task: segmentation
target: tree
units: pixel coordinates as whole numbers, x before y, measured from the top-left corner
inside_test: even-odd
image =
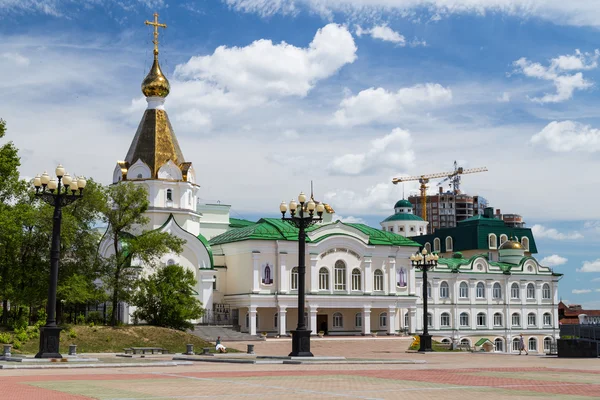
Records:
[[[113,254],[103,260],[103,278],[106,288],[110,290],[112,303],[111,325],[115,326],[117,322],[117,309],[119,301],[126,301],[130,299],[141,272],[139,267],[132,266],[132,261],[138,262],[142,267],[154,268],[158,265],[161,256],[170,252],[181,253],[184,241],[166,232],[160,232],[156,230],[141,230],[150,221],[144,214],[149,207],[148,194],[144,187],[130,182],[124,182],[119,184],[110,186],[107,190],[107,201],[102,207],[103,220],[108,224],[105,240],[110,240],[113,250]],[[133,232],[140,232],[134,236]]]
[[[193,287],[196,283],[193,272],[178,265],[169,265],[159,269],[155,274],[140,280],[137,290],[132,299],[132,304],[137,307],[134,317],[153,325],[182,330],[193,328],[193,324],[188,320],[199,319],[203,314],[202,303],[194,295]]]

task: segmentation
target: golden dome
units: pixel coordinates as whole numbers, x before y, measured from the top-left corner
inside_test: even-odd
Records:
[[[509,250],[507,249],[514,250],[524,250],[524,247],[519,242],[511,240],[509,240],[505,242],[499,247],[499,250]]]
[[[170,86],[169,82],[162,72],[158,61],[158,57],[155,55],[154,61],[152,66],[148,74],[142,83],[141,87],[143,94],[147,97],[167,97],[170,91]]]

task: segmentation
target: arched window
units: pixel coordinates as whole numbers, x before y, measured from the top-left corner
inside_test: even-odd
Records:
[[[469,326],[469,314],[465,312],[464,312],[460,314],[459,323],[460,321],[460,326],[464,327]]]
[[[431,253],[431,246],[429,242],[428,241],[425,245],[425,249],[426,249],[428,253]]]
[[[512,351],[519,351],[520,343],[520,341],[518,337],[512,339]]]
[[[514,327],[518,327],[521,325],[520,318],[520,314],[516,313],[513,313],[512,316],[512,326]]]
[[[175,261],[174,259],[170,259],[167,261],[167,265],[170,266],[175,265]]]
[[[496,338],[494,342],[495,350],[497,352],[503,352],[503,340],[500,338]]]
[[[531,351],[537,351],[537,342],[536,338],[532,337],[528,339],[528,350]]]
[[[529,312],[527,322],[528,320],[528,326],[532,327],[536,326],[536,314],[534,313],[530,313]]]
[[[433,317],[432,313],[428,313],[427,316],[427,323],[428,327],[433,327]]]
[[[352,272],[352,291],[358,291],[362,290],[361,279],[361,273],[359,269],[355,268]]]
[[[355,316],[355,327],[357,328],[361,328],[362,326],[362,313],[356,313]]]
[[[440,240],[439,238],[435,238],[433,242],[434,248],[433,252],[440,252],[440,246],[441,248]]]
[[[213,277],[214,280],[212,286],[213,286],[213,290],[216,291],[217,289],[217,277],[215,274]]]
[[[483,282],[478,282],[476,288],[476,297],[480,299],[485,298],[485,286]]]
[[[445,247],[446,252],[453,251],[453,241],[452,237],[448,236],[445,241]]]
[[[462,298],[467,298],[469,297],[468,292],[469,292],[468,288],[468,284],[465,282],[461,282],[459,286],[459,297]]]
[[[167,189],[166,194],[166,200],[168,201],[172,201],[173,199],[172,195],[172,191],[171,189]]]
[[[445,281],[443,281],[440,285],[440,298],[445,299],[449,298],[449,286],[447,282]]]
[[[544,326],[551,326],[552,324],[552,317],[550,313],[544,313],[543,316],[543,322]]]
[[[341,313],[337,312],[333,314],[333,328],[343,328],[343,317]]]
[[[501,299],[502,297],[502,289],[500,283],[496,282],[493,286],[493,298],[496,299]]]
[[[400,287],[406,287],[407,285],[407,281],[406,272],[404,268],[402,267],[397,270],[397,286]]]
[[[488,239],[488,244],[490,249],[496,249],[497,247],[497,239],[496,235],[492,233],[493,234],[489,234]]]
[[[278,327],[278,314],[277,311],[274,315],[273,324],[273,326],[276,330]]]
[[[543,343],[544,352],[545,351],[550,351],[553,343],[553,341],[551,337],[545,337]]]
[[[441,343],[446,344],[450,344],[451,342],[452,341],[448,338],[445,338],[441,340]]]
[[[319,269],[319,290],[329,290],[329,273],[327,268],[323,267]]]
[[[520,297],[520,290],[519,286],[516,282],[511,285],[511,299],[519,299]]]
[[[495,312],[493,321],[494,323],[494,327],[501,327],[503,324],[503,318],[501,313],[496,313]]]
[[[533,283],[529,283],[527,286],[527,290],[526,291],[527,295],[527,299],[535,299],[535,287]]]
[[[486,326],[486,314],[484,313],[478,313],[477,316],[477,326]]]
[[[334,290],[346,290],[346,266],[344,262],[340,260],[335,262],[334,273]]]
[[[384,286],[383,277],[383,273],[380,269],[376,269],[374,272],[374,286],[373,290],[376,291],[383,291]]]
[[[464,338],[463,339],[462,338],[460,342],[463,346],[464,345],[470,346],[471,343],[469,339],[465,338]]]
[[[298,271],[298,267],[294,267],[291,271],[291,290],[298,290],[298,284],[299,278]]]
[[[501,245],[507,241],[508,240],[508,236],[506,234],[502,234],[501,236],[500,234],[500,245]]]
[[[529,239],[526,237],[522,237],[521,240],[521,244],[526,251],[529,251]]]
[[[441,327],[450,327],[450,314],[446,312],[444,312],[443,314],[442,312],[440,319],[440,323]]]
[[[387,327],[387,314],[388,313],[384,312],[379,315],[379,324],[380,328],[384,328]]]
[[[545,283],[542,288],[542,298],[545,299],[551,299],[551,295],[550,286],[549,284]]]

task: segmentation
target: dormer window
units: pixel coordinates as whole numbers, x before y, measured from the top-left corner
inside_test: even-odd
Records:
[[[173,201],[172,196],[172,191],[171,189],[167,189],[166,196],[167,201]]]

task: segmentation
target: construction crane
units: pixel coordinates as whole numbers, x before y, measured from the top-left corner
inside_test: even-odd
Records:
[[[463,169],[462,167],[458,167],[456,160],[454,163],[454,171],[438,173],[416,176],[393,178],[392,183],[397,184],[401,182],[412,181],[419,181],[420,185],[421,208],[423,220],[427,220],[427,209],[426,205],[427,199],[427,185],[430,179],[445,178],[441,183],[451,179],[455,195],[459,193],[460,179],[460,175],[483,172],[488,171],[486,167],[467,169]]]

